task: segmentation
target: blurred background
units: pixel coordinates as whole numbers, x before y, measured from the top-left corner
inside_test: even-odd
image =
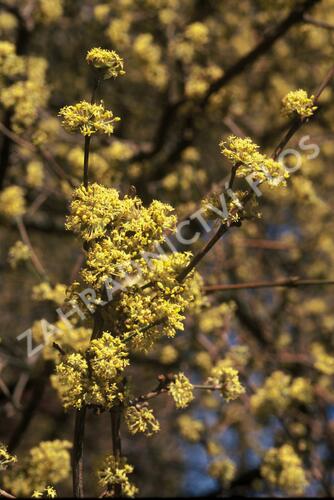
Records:
[[[0,0],[0,214],[1,218],[0,283],[0,381],[1,421],[0,438],[19,459],[42,441],[73,438],[73,413],[65,413],[49,379],[55,364],[42,353],[27,359],[25,342],[16,338],[42,317],[53,323],[66,286],[74,280],[82,261],[80,242],[63,228],[72,191],[82,180],[83,145],[81,136],[68,134],[60,127],[59,108],[91,97],[95,73],[84,61],[91,46],[116,50],[124,60],[126,76],[104,83],[99,96],[120,120],[112,137],[93,138],[90,173],[94,181],[119,189],[123,195],[134,190],[146,204],[155,198],[173,205],[180,221],[200,208],[201,200],[229,174],[231,166],[220,154],[218,143],[230,135],[248,136],[270,156],[290,122],[281,112],[281,99],[291,90],[302,88],[313,95],[333,63],[334,1],[262,0],[109,0]],[[177,411],[165,394],[151,401],[162,430],[152,438],[128,436],[123,428],[123,451],[135,468],[134,481],[140,488],[140,496],[229,496],[298,495],[331,496],[333,492],[334,404],[333,289],[328,285],[216,291],[207,294],[206,306],[185,320],[185,329],[172,340],[163,341],[147,356],[135,355],[131,373],[140,394],[155,387],[158,374],[184,370],[194,382],[201,382],[220,359],[236,366],[247,392],[242,398],[226,404],[218,394],[202,393],[186,411]],[[294,136],[289,145],[299,151],[303,166],[292,174],[285,189],[264,189],[259,203],[260,219],[248,220],[220,241],[199,267],[206,287],[297,277],[310,280],[334,280],[333,201],[334,174],[333,165],[333,82],[322,93],[317,115]],[[109,416],[89,414],[85,447],[86,495],[97,494],[96,466],[111,445]],[[300,461],[289,464],[297,469],[282,485],[271,482],[262,465],[269,448],[279,449],[286,444],[292,446]],[[35,258],[20,262],[17,240],[31,244]],[[71,477],[56,485],[59,496],[71,495]],[[35,287],[43,283],[59,284],[58,289],[39,295]],[[205,233],[193,247],[194,253],[209,236]],[[302,488],[301,468],[308,484]],[[315,148],[319,148],[316,158],[309,158]],[[194,221],[189,230],[201,230]]]

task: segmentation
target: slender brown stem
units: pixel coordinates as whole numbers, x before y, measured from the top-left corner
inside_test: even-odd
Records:
[[[85,136],[84,151],[84,176],[83,180],[85,188],[89,187],[88,186],[89,178],[89,163],[90,147],[91,137],[89,136]]]
[[[226,224],[221,224],[216,232],[213,236],[207,243],[193,258],[186,268],[183,269],[178,276],[177,279],[179,282],[183,282],[188,275],[198,264],[206,255],[216,243],[228,230],[230,226]]]
[[[121,424],[122,408],[120,407],[116,407],[110,411],[111,419],[111,431],[112,439],[113,455],[117,461],[122,457],[122,450],[120,428]],[[118,497],[122,497],[122,484],[114,484],[114,496]]]
[[[233,284],[228,284],[208,285],[203,288],[208,293],[216,292],[221,291],[226,291],[248,289],[277,288],[275,287],[296,287],[315,286],[319,286],[334,285],[334,280],[308,279],[300,279],[297,277],[291,277],[287,278],[284,278],[273,281],[261,281],[245,283]]]
[[[14,496],[2,489],[0,489],[0,497],[11,498],[17,498]]]
[[[83,485],[83,458],[84,438],[85,426],[86,408],[84,405],[81,409],[76,411],[75,418],[74,440],[73,447],[72,458],[73,480],[73,493],[75,498],[81,498],[84,496]]]
[[[316,19],[309,15],[305,14],[303,17],[303,19],[306,23],[311,24],[318,27],[330,30],[334,30],[334,25],[324,21]]]
[[[20,233],[23,243],[27,245],[29,249],[30,253],[31,262],[32,262],[38,274],[44,277],[46,277],[47,274],[45,269],[43,265],[35,252],[30,240],[29,236],[22,218],[18,217],[16,220],[18,229]]]

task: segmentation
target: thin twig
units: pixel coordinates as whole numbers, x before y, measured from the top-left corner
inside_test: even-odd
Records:
[[[306,23],[311,24],[318,27],[330,30],[334,30],[334,25],[329,23],[328,22],[316,19],[309,15],[305,14],[304,13],[303,19]]]
[[[86,408],[84,405],[80,410],[76,410],[75,419],[75,424],[73,446],[72,458],[73,482],[73,493],[75,498],[80,498],[84,497],[83,484],[83,458],[84,436],[85,426]]]
[[[290,277],[288,278],[284,278],[272,281],[261,281],[245,283],[233,284],[206,285],[204,289],[207,293],[211,293],[221,291],[241,290],[246,289],[261,289],[265,288],[288,287],[292,287],[319,286],[334,285],[334,280],[310,279],[301,279],[297,277]]]
[[[88,187],[89,177],[89,163],[90,147],[91,137],[89,136],[85,136],[84,149],[84,175],[83,182],[86,189]]]
[[[14,496],[2,489],[0,489],[0,497],[11,498],[17,498]]]
[[[29,236],[22,218],[21,217],[17,217],[16,222],[17,222],[17,226],[23,242],[24,243],[28,246],[30,253],[31,262],[32,262],[35,268],[39,275],[46,277],[47,275],[46,271],[43,265],[35,252],[30,240]]]

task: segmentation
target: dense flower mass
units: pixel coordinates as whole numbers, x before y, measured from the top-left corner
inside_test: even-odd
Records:
[[[314,97],[313,95],[309,97],[306,91],[301,89],[294,91],[290,91],[282,100],[282,110],[286,115],[290,116],[294,114],[298,115],[302,118],[307,118],[312,116],[317,108],[314,104]]]
[[[106,79],[113,77],[121,76],[125,74],[123,60],[115,51],[111,51],[106,49],[98,48],[92,48],[87,54],[86,60],[90,64],[99,69],[103,68],[107,70],[103,78]]]
[[[174,336],[177,330],[182,330],[185,309],[198,307],[202,302],[201,280],[198,274],[192,272],[182,284],[178,282],[178,276],[182,269],[189,264],[191,257],[190,252],[177,252],[166,254],[161,249],[166,233],[175,230],[176,220],[171,206],[155,200],[146,208],[138,197],[121,197],[117,190],[94,183],[86,188],[82,186],[76,190],[71,205],[71,213],[67,220],[66,227],[80,235],[83,240],[89,243],[85,265],[81,271],[82,283],[74,283],[69,292],[69,299],[78,300],[78,293],[86,286],[92,287],[98,296],[95,304],[102,303],[106,291],[109,299],[118,291],[120,297],[110,310],[113,314],[109,318],[112,324],[112,330],[131,342],[132,347],[141,350],[146,350],[152,347],[155,341],[163,335]],[[109,309],[107,304],[105,310],[107,315]]]
[[[58,305],[62,305],[64,303],[66,296],[66,285],[59,283],[52,285],[48,282],[44,281],[34,286],[32,290],[32,296],[33,300],[38,301],[51,301]]]
[[[55,440],[53,441],[42,441],[39,445],[32,448],[27,456],[16,466],[10,469],[8,472],[4,473],[3,480],[4,487],[11,490],[16,496],[29,497],[36,491],[43,491],[51,485],[57,484],[67,478],[70,472],[70,455],[69,451],[72,445],[69,441],[61,440]]]
[[[301,377],[293,378],[289,375],[279,370],[274,372],[267,378],[262,386],[258,388],[256,392],[250,398],[251,407],[257,416],[262,417],[266,417],[272,414],[281,414],[295,401],[306,404],[310,404],[313,399],[313,395],[311,383],[308,379]]]
[[[302,495],[308,485],[308,484],[302,462],[291,445],[286,444],[278,448],[272,448],[266,452],[261,469],[262,476],[272,485],[279,488],[290,495]]]
[[[205,425],[201,420],[195,419],[188,415],[184,414],[184,415],[179,416],[177,421],[180,434],[186,439],[191,442],[199,442],[205,431]]]
[[[8,260],[12,268],[15,269],[18,265],[19,263],[24,262],[29,260],[31,255],[29,247],[21,241],[16,241],[14,245],[9,249],[8,254]]]
[[[115,405],[118,400],[123,398],[118,386],[122,379],[122,372],[129,363],[127,350],[123,342],[119,338],[113,337],[109,332],[104,332],[100,339],[92,340],[88,349],[86,356],[78,352],[67,355],[64,358],[56,367],[56,374],[52,376],[52,383],[55,389],[57,390],[65,408],[75,407],[80,408],[84,405],[93,405],[100,406],[104,408],[110,408]]]
[[[223,363],[219,363],[212,369],[210,377],[208,379],[208,383],[214,386],[220,387],[221,394],[226,401],[230,401],[236,399],[246,391],[240,382],[239,379],[238,371],[222,362]]]
[[[128,249],[134,251],[137,244],[144,248],[150,248],[154,242],[162,242],[164,231],[174,229],[176,224],[176,217],[170,214],[172,207],[154,200],[148,209],[144,208],[140,199],[126,196],[122,199],[116,189],[110,188],[94,183],[87,187],[81,186],[75,191],[71,205],[71,214],[67,219],[66,228],[80,234],[81,238],[86,241],[97,240],[104,236],[113,239],[113,231],[124,232],[128,242],[123,244],[127,248],[131,243],[133,248]]]
[[[188,378],[184,375],[185,374],[181,372],[176,375],[175,379],[169,386],[169,392],[175,402],[176,408],[184,408],[188,406],[194,398],[193,390],[193,386],[190,382]]]
[[[126,458],[120,458],[118,459],[113,456],[108,456],[104,461],[100,470],[98,473],[99,482],[102,486],[107,487],[109,491],[113,492],[116,486],[120,486],[121,488],[122,495],[132,497],[138,492],[137,488],[130,482],[128,477],[133,471],[133,466],[127,463]]]
[[[145,433],[148,437],[160,430],[160,426],[159,423],[154,416],[153,411],[145,406],[140,407],[136,406],[129,406],[126,411],[125,417],[127,425],[131,434],[136,434],[139,432]]]
[[[217,459],[212,462],[209,466],[208,471],[211,476],[216,479],[220,481],[220,482],[224,487],[228,487],[231,482],[235,478],[236,472],[236,464],[232,461],[228,459]]]
[[[19,186],[14,185],[6,188],[0,193],[0,214],[5,218],[10,219],[21,216],[23,215],[26,209],[26,204],[23,189]]]
[[[262,182],[266,182],[271,186],[284,186],[286,182],[285,179],[289,177],[287,170],[278,162],[259,152],[259,146],[254,143],[249,137],[243,138],[234,136],[230,136],[227,140],[220,143],[221,152],[233,165],[236,169],[236,175],[243,178],[249,176],[254,180]]]
[[[105,109],[104,105],[102,101],[98,104],[92,104],[85,101],[82,101],[77,104],[63,107],[58,114],[62,119],[62,124],[67,131],[72,132],[79,132],[85,136],[91,136],[97,133],[100,133],[109,135],[114,132],[114,124],[121,119],[114,116],[112,111]]]

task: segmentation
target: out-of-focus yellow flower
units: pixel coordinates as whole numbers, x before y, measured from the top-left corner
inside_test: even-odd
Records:
[[[24,196],[24,192],[22,188],[18,186],[9,186],[3,190],[0,194],[0,215],[4,216],[4,217],[9,219],[21,216],[23,215],[26,209],[26,205]]]

